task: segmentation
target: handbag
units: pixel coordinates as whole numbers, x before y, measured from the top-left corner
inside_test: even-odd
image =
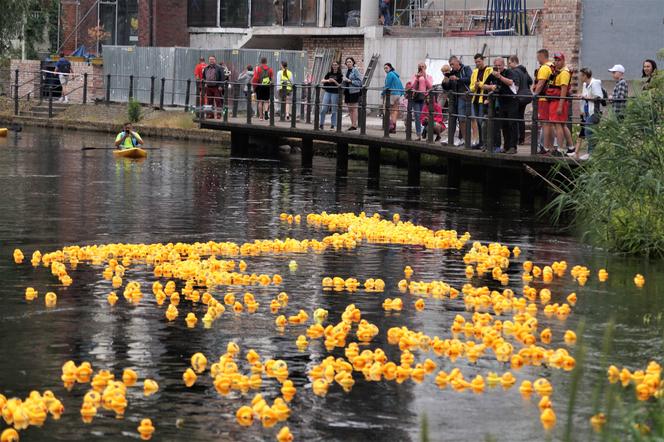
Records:
[[[423,102],[425,99],[425,93],[423,92],[414,91],[413,94],[413,101],[419,102]]]

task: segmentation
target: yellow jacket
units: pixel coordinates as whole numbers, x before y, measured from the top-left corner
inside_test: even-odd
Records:
[[[493,68],[489,66],[486,66],[483,75],[482,79],[478,80],[478,79],[479,69],[475,68],[472,73],[470,83],[470,89],[471,93],[479,93],[483,95],[478,96],[474,96],[472,101],[482,103],[484,102],[483,90],[481,88],[485,83],[493,71]],[[476,81],[480,81],[480,86],[479,90],[475,87]]]

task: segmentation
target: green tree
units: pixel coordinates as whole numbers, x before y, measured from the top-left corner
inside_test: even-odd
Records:
[[[26,48],[29,56],[34,57],[36,54],[34,48],[36,43],[43,39],[45,26],[49,24],[49,38],[52,47],[57,36],[57,16],[59,1],[55,0],[0,0],[0,43],[0,57],[6,57],[11,47],[11,41],[25,35],[26,39]]]

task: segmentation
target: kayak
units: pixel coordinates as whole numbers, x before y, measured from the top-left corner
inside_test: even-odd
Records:
[[[147,157],[147,151],[143,149],[139,148],[131,148],[127,149],[115,150],[113,152],[114,157],[133,158],[143,158]]]
[[[0,137],[6,137],[8,134],[8,129],[6,128],[0,128]]]

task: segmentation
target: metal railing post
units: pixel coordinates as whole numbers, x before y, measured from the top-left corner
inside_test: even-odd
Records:
[[[204,94],[205,88],[205,81],[204,78],[201,82],[200,104],[200,105],[198,109],[199,120],[204,121],[206,117],[206,112],[205,105],[206,99]]]
[[[493,153],[496,142],[495,136],[496,134],[495,126],[496,122],[494,119],[495,117],[495,97],[493,91],[486,96],[488,103],[486,126],[486,148],[489,153]]]
[[[83,76],[83,99],[82,97],[83,104],[87,104],[87,100],[88,80],[88,74],[86,71]]]
[[[365,136],[366,132],[366,127],[367,105],[367,89],[363,86],[361,89],[360,102],[360,106],[358,118],[359,118],[360,134]]]
[[[154,107],[154,103],[155,83],[155,76],[151,76],[150,79],[150,107]]]
[[[48,111],[48,115],[49,119],[53,117],[53,99],[52,94],[53,90],[52,85],[49,89],[49,98]]]
[[[407,99],[406,118],[406,123],[405,121],[406,126],[405,131],[406,129],[406,138],[407,142],[412,140],[412,134],[413,116],[412,111],[413,105],[413,101],[409,99],[408,101]]]
[[[106,80],[106,105],[110,105],[111,85],[111,74],[107,74]]]
[[[15,71],[14,96],[14,114],[17,115],[19,114],[19,71],[17,68]]]
[[[297,87],[294,83],[292,86],[292,90],[291,121],[291,128],[296,128],[297,110]]]
[[[316,85],[315,88],[315,92],[314,115],[314,131],[318,131],[320,128],[320,85]]]
[[[287,97],[287,95],[283,93],[287,90],[283,83],[279,91],[280,114],[279,121],[281,122],[285,121],[286,117],[286,108],[287,102],[285,97]]]
[[[471,118],[472,110],[472,98],[468,90],[465,94],[464,113],[465,119],[466,125],[465,123],[464,146],[465,149],[470,149],[472,144],[471,140],[472,136],[472,122]]]
[[[271,84],[269,90],[270,91],[269,100],[269,124],[270,126],[274,126],[275,122],[274,117],[274,86],[273,88]]]
[[[223,86],[222,108],[222,116],[223,122],[227,123],[228,121],[228,111],[227,100],[229,95],[228,90],[229,92],[229,86],[228,81],[224,81]]]
[[[247,83],[246,94],[246,120],[247,124],[251,124],[252,120],[252,116],[253,112],[252,107],[252,94],[251,83]]]
[[[448,97],[448,146],[454,146],[454,139],[456,131],[457,120],[456,111],[456,104],[457,100],[454,92],[450,90]]]
[[[306,86],[307,94],[306,118],[305,122],[308,124],[312,123],[311,122],[311,113],[312,107],[311,103],[312,95],[312,87],[310,84]]]
[[[189,112],[190,95],[191,83],[191,79],[187,79],[186,84],[185,103],[185,112]]]
[[[434,135],[435,122],[434,115],[434,110],[435,96],[433,95],[433,91],[430,91],[427,98],[428,102],[428,111],[427,134],[427,143],[432,143],[434,139],[433,135]]]
[[[164,109],[164,101],[165,87],[165,83],[166,79],[163,77],[162,76],[161,81],[160,100],[159,109],[162,110]]]
[[[384,102],[383,125],[383,135],[385,138],[389,138],[390,124],[390,115],[391,111],[390,106],[390,99],[391,95],[389,89],[385,93],[384,98]]]
[[[300,115],[304,115],[305,113],[305,101],[306,97],[305,95],[306,93],[304,85],[303,85],[300,90],[301,90],[300,95]]]
[[[40,71],[39,76],[39,104],[41,105],[42,101],[43,103],[44,86],[43,77],[44,77]]]
[[[133,91],[134,77],[135,76],[131,75],[129,77],[129,86],[128,95],[128,99],[131,100],[133,99]]]
[[[538,151],[539,137],[539,123],[538,118],[539,98],[537,94],[534,94],[532,104],[531,132],[531,136],[530,151],[531,155],[536,155]]]
[[[233,84],[233,92],[232,113],[232,117],[236,119],[238,112],[239,99],[240,95],[241,87],[239,84]]]
[[[341,132],[342,128],[343,101],[343,90],[341,86],[338,86],[337,95],[337,103],[336,122],[334,122],[337,132]]]

